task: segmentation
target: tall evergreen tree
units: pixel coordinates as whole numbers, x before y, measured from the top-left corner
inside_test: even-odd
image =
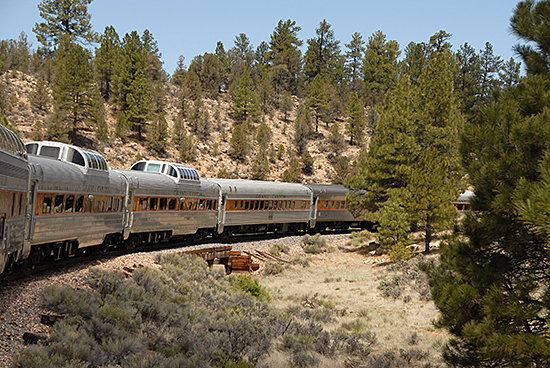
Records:
[[[93,0],[43,0],[38,6],[41,18],[43,18],[45,22],[35,24],[33,30],[39,42],[46,48],[51,49],[55,49],[63,37],[67,37],[70,42],[75,43],[92,42],[96,40],[97,36],[95,32],[93,32],[91,22],[91,16],[88,12],[88,7]]]
[[[547,99],[548,83],[544,78],[530,76],[517,88],[512,88],[504,92],[490,105],[483,108],[478,122],[468,130],[463,145],[463,160],[476,194],[471,206],[475,210],[464,222],[463,234],[442,249],[442,265],[431,271],[432,295],[442,314],[438,322],[456,336],[448,345],[445,357],[450,364],[458,366],[495,367],[544,367],[550,364],[549,322],[550,278],[547,271],[550,265],[547,239],[534,231],[521,220],[514,203],[515,198],[523,198],[527,188],[540,181],[539,164],[549,146],[550,138],[550,119],[548,105],[537,106],[541,98]]]
[[[359,83],[361,82],[362,68],[364,58],[365,48],[365,43],[362,36],[359,32],[355,32],[352,36],[352,38],[349,44],[345,44],[345,47],[349,50],[345,53],[346,61],[346,67],[349,80],[354,91],[359,92]]]
[[[313,81],[317,76],[326,77],[331,81],[340,81],[343,76],[344,57],[341,54],[340,45],[340,41],[336,39],[329,23],[324,19],[316,30],[316,37],[307,40],[308,48],[305,54],[304,69],[304,75],[308,81]]]
[[[319,119],[326,119],[328,115],[326,115],[328,108],[328,98],[327,94],[325,78],[320,74],[318,74],[313,81],[311,85],[311,89],[306,100],[306,106],[312,110],[315,118],[315,131],[318,132],[318,127]]]
[[[511,18],[511,27],[512,33],[526,43],[514,45],[514,50],[522,59],[527,69],[527,72],[531,74],[541,74],[550,75],[550,45],[547,40],[550,39],[550,29],[549,25],[550,19],[550,2],[547,0],[538,1],[532,0],[525,0],[518,3]]]
[[[233,111],[234,109],[233,117],[238,121],[242,122],[248,119],[256,120],[258,118],[259,110],[259,103],[257,95],[255,91],[252,79],[247,70],[243,75],[234,91],[233,96],[234,100],[233,103]]]
[[[117,115],[117,135],[122,138],[125,137],[128,129],[133,129],[138,131],[138,138],[142,141],[142,132],[145,125],[151,114],[151,100],[149,79],[147,74],[146,51],[140,38],[136,31],[132,31],[131,33],[124,36],[121,49],[121,53],[119,65],[115,79],[114,97],[114,101],[118,108]]]
[[[278,66],[277,79],[272,78],[283,90],[278,90],[278,94],[284,91],[289,91],[293,93],[297,93],[298,83],[302,68],[300,48],[304,42],[298,38],[298,33],[302,28],[296,25],[296,22],[289,19],[285,21],[279,20],[278,24],[271,35],[269,44],[270,50],[269,56],[272,66],[270,73]]]
[[[96,78],[98,82],[100,91],[105,101],[109,101],[112,90],[113,77],[117,67],[117,63],[119,59],[120,47],[120,40],[118,35],[113,26],[107,26],[100,38],[100,46],[95,53],[95,68]]]
[[[365,116],[363,107],[359,100],[357,93],[354,91],[350,96],[347,105],[348,120],[347,131],[350,135],[350,144],[360,144],[363,137],[365,125]]]
[[[369,118],[371,125],[374,125],[378,119],[375,114],[376,106],[382,102],[386,93],[395,86],[398,74],[397,60],[400,54],[398,41],[386,41],[386,35],[379,31],[377,31],[368,39],[363,66],[363,78],[365,86],[365,96],[367,103],[371,108]]]
[[[418,79],[423,71],[428,59],[428,46],[424,42],[416,43],[411,41],[404,50],[404,59],[401,65],[401,69],[403,73],[408,74],[411,80],[412,85],[416,85],[418,83]]]
[[[88,58],[86,51],[79,45],[74,45],[67,55],[59,61],[60,64],[53,93],[55,102],[52,127],[49,131],[51,138],[58,138],[64,140],[65,134],[70,132],[70,140],[72,144],[76,144],[77,132],[81,126],[96,126],[105,124],[101,108],[100,96],[95,86],[93,75],[93,69]]]
[[[453,221],[458,215],[452,201],[459,196],[458,188],[453,180],[449,180],[449,160],[435,148],[430,147],[423,151],[419,158],[411,168],[409,181],[403,189],[399,191],[400,200],[407,212],[410,221],[415,224],[417,229],[424,232],[425,253],[430,253],[430,244],[435,233],[452,228]]]

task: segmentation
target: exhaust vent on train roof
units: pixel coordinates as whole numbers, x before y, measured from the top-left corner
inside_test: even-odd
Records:
[[[133,164],[130,170],[141,171],[146,172],[157,173],[168,176],[172,177],[178,180],[185,180],[200,181],[200,176],[197,170],[192,167],[178,163],[160,161],[152,160],[142,160]]]
[[[78,165],[85,168],[104,171],[108,171],[109,167],[104,157],[99,153],[95,151],[59,142],[40,141],[38,142],[35,141],[25,144],[28,154],[52,158]]]

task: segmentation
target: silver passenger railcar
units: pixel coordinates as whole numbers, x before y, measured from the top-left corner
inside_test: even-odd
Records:
[[[345,199],[349,190],[342,185],[308,184],[306,186],[312,191],[315,214],[311,224],[315,231],[323,231],[327,229],[347,229],[351,227],[356,227],[364,229],[372,229],[373,224],[367,221],[363,218],[356,218],[349,210],[349,202]]]
[[[29,178],[29,173],[26,150],[23,143],[17,135],[0,124],[0,242],[0,274],[5,270],[10,271],[14,265],[22,260],[24,246],[25,220],[27,201],[27,190]]]
[[[27,147],[31,172],[30,186],[29,190],[32,206],[30,210],[30,227],[27,235],[31,250],[29,261],[34,264],[46,259],[58,260],[63,257],[73,257],[78,251],[83,252],[92,246],[101,245],[105,248],[115,245],[121,240],[124,221],[124,207],[127,190],[127,182],[122,174],[110,170],[104,158],[97,152],[57,142],[29,142]]]
[[[226,235],[245,233],[270,232],[280,233],[295,232],[302,230],[307,230],[311,214],[311,191],[306,187],[300,184],[228,179],[208,179],[221,187],[221,205],[218,221],[218,233]]]
[[[129,184],[129,200],[132,205],[126,237],[130,237],[128,242],[133,245],[153,242],[166,241],[173,237],[181,237],[190,236],[194,240],[199,240],[208,235],[214,234],[217,224],[217,219],[219,192],[217,185],[201,179],[197,171],[191,167],[176,163],[147,160],[143,160],[134,164],[130,170],[115,170],[127,177]]]

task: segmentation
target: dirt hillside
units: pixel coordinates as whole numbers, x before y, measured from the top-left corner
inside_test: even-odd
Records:
[[[198,154],[195,160],[184,163],[196,168],[203,177],[214,177],[223,168],[235,178],[250,179],[251,162],[258,151],[253,150],[244,161],[233,160],[229,155],[231,134],[234,126],[234,121],[231,116],[232,111],[230,97],[223,93],[219,101],[206,99],[204,103],[208,110],[212,121],[212,130],[207,143],[195,140]],[[99,142],[93,130],[83,128],[79,132],[82,136],[83,145],[101,152],[112,168],[128,168],[138,159],[155,159],[180,162],[179,153],[171,138],[177,113],[177,95],[175,87],[169,87],[165,114],[169,127],[168,148],[162,153],[149,150],[144,142],[131,135],[124,141],[114,136],[115,121],[113,107],[107,104],[105,106],[107,122],[110,128],[110,137],[108,141]],[[43,127],[47,127],[47,116],[32,110],[29,97],[36,83],[35,77],[14,71],[6,73],[1,77],[7,93],[11,107],[7,114],[8,119],[25,143],[33,139],[33,126],[40,121]],[[289,166],[291,158],[290,154],[294,149],[292,142],[293,123],[300,100],[294,97],[294,105],[285,123],[284,116],[280,111],[274,111],[261,117],[273,132],[272,144],[275,149],[281,144],[286,148],[281,160],[270,161],[270,173],[267,180],[279,181],[282,174]],[[314,169],[312,174],[302,176],[305,183],[331,183],[335,171],[329,159],[333,155],[327,142],[329,132],[324,123],[320,123],[318,134],[310,140],[307,147],[314,160]],[[347,157],[350,163],[358,157],[360,149],[356,146],[350,146],[347,141],[342,155]],[[217,122],[213,116],[219,116]],[[344,122],[340,123],[343,131]],[[254,132],[249,133],[252,138]]]

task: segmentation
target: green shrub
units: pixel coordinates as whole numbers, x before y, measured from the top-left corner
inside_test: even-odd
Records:
[[[282,252],[283,253],[289,253],[287,252],[291,249],[287,246],[282,244],[276,243],[278,244],[274,244],[269,250],[269,253],[275,256],[280,256]]]
[[[267,262],[264,267],[263,274],[267,276],[280,274],[284,271],[285,267],[282,265],[278,263],[272,262]]]
[[[266,300],[270,300],[270,297],[267,291],[260,284],[258,280],[248,275],[238,275],[231,278],[231,282],[232,286],[236,289],[245,291],[249,293],[253,296],[257,298]]]
[[[297,256],[295,256],[290,259],[290,263],[293,265],[300,265],[304,268],[309,267],[310,265],[310,258],[305,258]]]

